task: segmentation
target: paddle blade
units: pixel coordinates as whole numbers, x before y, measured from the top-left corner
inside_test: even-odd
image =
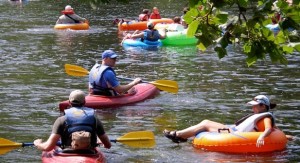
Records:
[[[176,94],[178,93],[178,85],[176,81],[168,80],[156,80],[158,81],[148,82],[154,85],[159,89],[165,91]]]
[[[21,144],[23,143],[18,143],[2,138],[0,138],[0,155],[3,154],[4,154],[10,151],[15,149],[16,148],[24,146]]]
[[[89,73],[90,72],[82,67],[74,65],[69,64],[65,64],[65,70],[68,75],[75,76],[79,76],[77,77],[83,76],[87,76]]]
[[[155,145],[155,140],[153,132],[149,131],[137,131],[135,132],[130,132],[121,137],[119,137],[116,141],[127,145],[131,147],[138,148],[153,148]]]

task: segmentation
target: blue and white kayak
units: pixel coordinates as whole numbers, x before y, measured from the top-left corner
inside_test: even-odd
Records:
[[[122,44],[122,45],[125,49],[133,47],[134,48],[139,48],[149,50],[153,50],[157,49],[162,46],[162,42],[160,40],[156,41],[146,41],[148,40],[141,41],[141,39],[125,39]]]

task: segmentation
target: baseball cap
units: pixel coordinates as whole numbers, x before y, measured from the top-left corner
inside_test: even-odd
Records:
[[[251,101],[246,104],[249,104],[253,106],[254,105],[262,104],[266,105],[270,107],[270,102],[268,98],[264,95],[257,95],[259,96],[253,97],[255,98]]]
[[[152,22],[147,22],[147,28],[153,28],[154,26]]]
[[[69,5],[68,4],[65,8],[65,10],[73,10],[73,8]]]
[[[73,104],[84,104],[85,102],[85,93],[83,91],[79,90],[75,90],[71,92],[69,98],[70,103]]]
[[[116,58],[119,56],[114,52],[115,51],[110,50],[105,50],[102,54],[102,59],[107,58],[113,58],[111,59]]]

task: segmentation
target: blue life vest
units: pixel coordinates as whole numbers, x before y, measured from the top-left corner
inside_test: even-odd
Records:
[[[85,107],[76,108],[78,107],[73,107],[69,109],[66,109],[65,111],[66,123],[68,133],[70,134],[77,131],[86,131],[92,133],[93,133],[95,124],[95,120],[94,109],[93,109]]]
[[[83,131],[90,132],[91,134],[91,146],[93,147],[97,145],[96,123],[96,121],[95,114],[93,109],[85,107],[73,107],[69,109],[67,109],[64,111],[66,119],[65,122],[65,126],[64,133],[61,138],[62,142],[62,149],[71,145],[71,134],[74,132],[79,131]]]
[[[144,40],[153,41],[158,41],[160,37],[160,36],[159,32],[155,29],[153,31],[148,29],[147,29],[145,30],[144,31]]]
[[[106,70],[110,70],[116,75],[115,71],[110,67],[105,65],[96,64],[92,69],[89,74],[89,82],[92,87],[93,93],[93,94],[97,95],[112,96],[116,96],[117,94],[114,90],[110,88],[106,88],[101,86],[101,83],[103,83],[103,76]]]

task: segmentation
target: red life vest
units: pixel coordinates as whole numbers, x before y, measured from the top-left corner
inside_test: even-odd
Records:
[[[157,14],[153,13],[150,15],[150,19],[161,19],[161,17],[159,13]]]
[[[74,14],[76,13],[72,10],[64,10],[60,12],[65,15],[69,14],[68,15]]]
[[[140,14],[139,16],[139,20],[142,21],[148,21],[148,15],[146,14]]]

